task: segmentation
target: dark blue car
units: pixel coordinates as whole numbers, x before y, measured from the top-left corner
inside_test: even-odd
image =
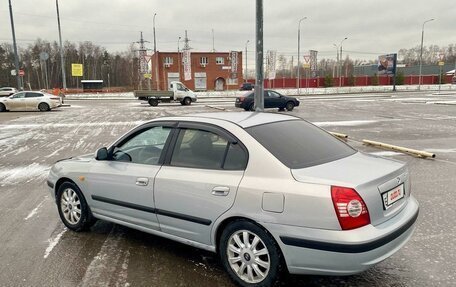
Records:
[[[299,106],[299,102],[296,98],[282,95],[276,91],[270,90],[264,90],[264,108],[277,108],[281,110],[293,111],[294,107]],[[235,107],[242,108],[247,111],[249,110],[254,111],[254,92],[251,92],[236,98]]]

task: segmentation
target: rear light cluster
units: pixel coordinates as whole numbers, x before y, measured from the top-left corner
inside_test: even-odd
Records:
[[[243,102],[245,99],[245,97],[239,97],[238,100],[239,98],[239,102]]]
[[[353,189],[344,187],[332,186],[331,189],[331,193],[332,199],[337,216],[342,230],[348,230],[358,228],[370,224],[370,218],[368,210],[363,200],[357,192]]]

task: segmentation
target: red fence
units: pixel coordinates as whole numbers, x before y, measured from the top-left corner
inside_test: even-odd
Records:
[[[332,87],[343,86],[361,86],[384,85],[392,85],[393,81],[392,77],[384,76],[380,76],[376,78],[369,76],[358,76],[351,79],[346,77],[336,78],[332,79]],[[297,88],[297,78],[281,78],[272,80],[265,79],[264,84],[265,88]],[[300,84],[300,88],[310,88],[325,87],[325,78],[320,77],[318,78],[301,79]],[[422,84],[426,85],[439,84],[439,75],[427,75],[422,77]],[[419,85],[419,76],[405,76],[403,85]],[[447,84],[451,83],[453,75],[446,75],[443,80]],[[255,83],[255,80],[248,80],[252,83]]]

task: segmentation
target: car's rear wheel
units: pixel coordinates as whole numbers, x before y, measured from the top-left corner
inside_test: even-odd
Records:
[[[95,220],[91,214],[90,210],[84,197],[77,185],[71,182],[64,182],[59,188],[56,194],[57,205],[59,214],[62,221],[68,228],[74,231],[82,231],[87,229],[91,227],[95,222]]]
[[[149,99],[148,102],[150,106],[158,106],[158,100],[156,99]]]
[[[251,105],[250,103],[249,110],[251,111],[255,111],[254,103],[252,103]]]
[[[221,236],[219,246],[219,254],[224,267],[234,282],[241,286],[246,286],[250,287],[257,286],[271,286],[278,280],[281,273],[282,265],[281,253],[277,245],[273,239],[265,230],[251,222],[243,220],[239,220],[227,226]]]
[[[287,102],[286,106],[285,107],[287,111],[291,111],[293,110],[295,106],[293,102]]]
[[[38,105],[38,109],[42,112],[49,111],[50,109],[49,105],[46,103],[41,103]]]
[[[0,103],[0,112],[5,112],[6,110],[6,108],[4,104]]]

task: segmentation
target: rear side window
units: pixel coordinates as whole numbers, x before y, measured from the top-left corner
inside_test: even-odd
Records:
[[[39,93],[29,92],[27,92],[25,97],[28,98],[43,97],[43,94]]]
[[[321,129],[303,120],[295,120],[291,121],[285,121],[255,126],[245,130],[251,135],[285,165],[292,169],[304,168],[326,163],[332,161],[346,157],[356,153],[354,149]]]

